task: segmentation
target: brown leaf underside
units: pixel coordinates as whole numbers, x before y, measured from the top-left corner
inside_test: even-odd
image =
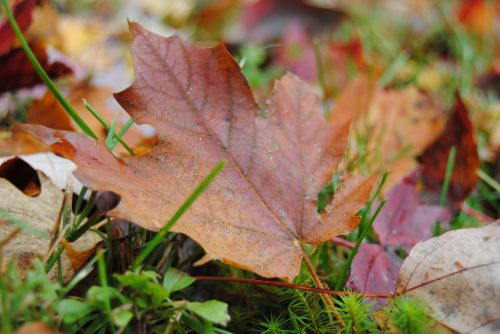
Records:
[[[18,126],[52,147],[55,152],[71,159],[79,166],[76,175],[81,181],[95,190],[115,192],[121,194],[122,201],[110,214],[128,219],[148,229],[158,230],[220,159],[228,161],[226,167],[199,199],[174,227],[173,231],[184,233],[199,242],[207,252],[209,258],[217,258],[267,277],[293,278],[298,272],[302,256],[301,243],[320,243],[334,236],[351,232],[357,225],[359,219],[353,215],[367,201],[374,179],[347,175],[338,193],[322,214],[316,214],[316,195],[329,181],[335,168],[342,158],[349,126],[348,120],[340,124],[326,123],[321,115],[317,98],[306,85],[289,74],[276,83],[264,117],[258,107],[238,65],[222,45],[211,48],[200,48],[175,36],[164,38],[147,31],[133,22],[130,27],[134,37],[132,51],[136,78],[133,85],[115,97],[137,123],[154,125],[159,135],[158,144],[149,155],[118,159],[109,152],[104,144],[79,134],[52,130],[39,126]]]

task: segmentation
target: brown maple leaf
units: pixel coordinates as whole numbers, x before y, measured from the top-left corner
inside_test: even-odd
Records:
[[[118,160],[101,142],[77,133],[51,130],[42,126],[22,125],[17,127],[40,139],[58,153],[73,160],[79,166],[75,176],[94,190],[112,191],[121,195],[121,202],[110,214],[132,221],[148,229],[159,230],[218,161],[227,160],[226,167],[171,230],[189,235],[202,245],[211,259],[219,259],[268,277],[292,278],[297,275],[303,255],[302,243],[318,244],[340,234],[346,234],[356,228],[359,219],[354,213],[367,201],[375,177],[359,177],[347,174],[332,201],[320,215],[316,208],[317,194],[330,180],[333,172],[343,156],[350,122],[327,123],[321,115],[317,96],[302,82],[290,74],[277,82],[265,112],[260,110],[238,65],[222,44],[211,48],[201,48],[175,37],[163,38],[144,29],[133,22],[130,27],[134,37],[132,52],[134,60],[135,78],[134,85],[114,96],[138,124],[152,124],[158,132],[158,143],[150,154]]]

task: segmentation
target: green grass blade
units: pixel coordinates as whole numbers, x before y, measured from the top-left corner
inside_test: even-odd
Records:
[[[496,191],[500,193],[500,184],[494,179],[482,170],[480,169],[477,170],[477,175],[487,184]]]
[[[337,281],[335,285],[335,290],[341,290],[344,286],[348,276],[354,257],[357,253],[361,244],[365,238],[369,231],[374,221],[378,215],[380,211],[385,204],[385,200],[382,200],[374,214],[371,217],[369,221],[365,224],[360,223],[358,228],[362,229],[360,234],[356,241],[355,247],[351,251],[344,265]],[[370,213],[371,206],[376,197],[380,192],[388,177],[387,171],[383,176],[374,194],[367,204],[365,208],[366,212],[363,218]]]
[[[132,270],[134,270],[144,262],[147,257],[162,241],[168,233],[172,227],[210,184],[217,175],[218,175],[225,165],[225,161],[221,161],[201,182],[199,185],[175,213],[172,217],[166,224],[146,246],[140,253],[134,261],[132,265]]]
[[[440,205],[445,207],[446,203],[446,198],[450,182],[453,169],[455,162],[456,152],[456,148],[453,146],[450,150],[448,157],[445,174],[445,176],[442,188],[440,199]]]
[[[7,15],[8,20],[28,58],[34,67],[36,71],[47,87],[54,95],[63,108],[84,133],[94,138],[98,137],[79,115],[65,97],[64,97],[55,84],[50,78],[36,58],[29,45],[25,39],[6,0],[0,0],[3,6]]]
[[[125,131],[133,124],[133,120],[129,119],[122,129],[118,135],[115,134],[115,137],[122,146],[126,149],[128,153],[134,156],[135,154],[132,149],[122,138],[125,132],[122,133],[123,129],[127,129]],[[91,105],[84,99],[83,98],[83,103],[86,108],[99,122],[107,131],[110,131],[111,126],[107,123]]]
[[[105,142],[106,145],[110,151],[114,151],[113,150],[116,146],[118,142],[116,138],[116,127],[118,119],[118,112],[114,117]]]
[[[335,289],[340,290],[346,284],[348,274],[349,274],[353,259],[357,253],[361,244],[366,236],[374,221],[387,201],[382,200],[375,212],[361,233],[354,247],[350,253],[345,263],[339,278],[336,283]]]

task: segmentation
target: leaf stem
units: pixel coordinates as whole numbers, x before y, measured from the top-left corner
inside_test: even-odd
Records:
[[[303,246],[302,244],[301,246],[305,263],[316,285],[319,289],[324,289],[324,287],[316,271]],[[336,319],[340,324],[343,328],[345,328],[345,324],[344,322],[338,313],[332,300],[329,294],[325,293],[322,293],[323,298],[325,302],[330,308]]]
[[[317,288],[289,283],[284,282],[274,281],[259,279],[255,279],[234,277],[216,276],[193,276],[193,278],[199,281],[222,281],[238,283],[244,283],[258,285],[263,285],[281,287],[286,288],[306,291],[316,293],[335,295],[347,295],[352,292],[341,290],[333,290]],[[390,294],[373,292],[375,293],[367,292],[354,292],[364,297],[375,298],[390,298],[394,295]]]
[[[32,51],[16,21],[16,20],[6,0],[0,0],[5,10],[9,22],[28,58],[34,67],[37,73],[51,92],[52,92],[58,101],[67,113],[84,133],[94,138],[98,137],[75,110],[66,98],[62,94],[53,81],[52,81],[43,68]]]

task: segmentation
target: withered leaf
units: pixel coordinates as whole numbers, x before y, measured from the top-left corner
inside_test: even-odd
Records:
[[[108,130],[87,110],[82,102],[83,97],[98,111],[100,116],[109,124],[112,124],[113,120],[117,113],[123,117],[118,117],[117,124],[115,129],[117,133],[129,117],[112,97],[111,91],[107,88],[94,86],[85,81],[72,86],[68,95],[68,99],[76,111],[90,128],[101,138],[105,138],[108,134]],[[41,99],[33,101],[29,106],[27,116],[27,123],[43,125],[54,129],[75,131],[76,127],[71,120],[68,115],[51,92],[47,91]],[[133,148],[136,153],[140,153],[148,149],[148,143],[154,144],[155,140],[154,135],[147,135],[142,131],[140,127],[135,124],[125,133],[123,138],[125,142]],[[120,144],[114,151],[120,154],[124,154],[127,152]]]
[[[407,295],[414,296],[426,303],[432,310],[433,317],[448,327],[461,333],[490,333],[497,332],[500,325],[500,287],[499,283],[500,267],[500,221],[481,228],[452,231],[418,244],[412,250],[402,266],[398,279],[398,291]]]
[[[42,81],[36,72],[33,66],[30,62],[22,48],[16,48],[5,54],[0,57],[0,76],[2,79],[0,82],[0,93],[7,91],[15,90],[21,88],[29,88],[41,83]],[[52,63],[50,62],[46,51],[43,45],[37,42],[34,42],[30,45],[33,52],[43,68],[51,78],[55,78],[72,73],[72,69],[61,62],[57,61]]]
[[[351,271],[345,287],[358,291],[367,292],[394,293],[396,287],[396,282],[400,266],[402,261],[394,252],[387,252],[382,245],[363,243],[360,247],[351,265]],[[378,299],[376,304],[381,305],[386,303],[387,299]]]
[[[199,242],[207,252],[208,258],[219,259],[268,277],[294,278],[298,273],[302,257],[301,243],[319,243],[337,235],[351,232],[359,223],[355,213],[367,200],[375,177],[358,177],[347,174],[333,200],[320,215],[316,210],[317,193],[330,181],[333,172],[343,156],[350,121],[339,124],[326,122],[320,113],[318,97],[303,83],[290,74],[277,82],[265,112],[259,110],[240,68],[221,44],[212,48],[201,48],[175,37],[164,38],[143,29],[139,24],[131,23],[130,28],[134,36],[132,47],[135,74],[133,86],[114,96],[138,124],[152,124],[158,132],[158,143],[151,153],[143,156],[118,159],[109,152],[103,143],[76,133],[51,130],[41,126],[21,125],[17,128],[38,137],[56,152],[73,160],[79,166],[76,175],[83,183],[96,190],[116,192],[121,195],[121,203],[109,214],[127,219],[151,230],[159,230],[209,171],[221,160],[227,160],[227,166],[172,230],[183,233]]]
[[[451,213],[450,209],[436,205],[424,204],[417,191],[418,174],[414,171],[390,190],[387,195],[387,202],[380,212],[373,224],[373,228],[378,237],[381,244],[397,247],[401,247],[408,251],[416,244],[420,241],[426,240],[432,237],[434,224],[438,221],[442,224],[447,224],[451,217]]]
[[[50,181],[43,173],[35,171],[24,161],[18,158],[13,158],[0,165],[0,208],[16,219],[23,223],[25,227],[21,228],[5,216],[0,216],[0,251],[2,255],[2,262],[0,266],[0,273],[5,270],[10,261],[16,261],[19,272],[23,275],[30,268],[35,258],[44,258],[49,250],[50,242],[50,236],[59,219],[63,204],[63,192]],[[68,243],[64,245],[66,250],[61,257],[61,269],[63,281],[68,281],[93,253],[96,245],[101,239],[93,233],[86,233],[74,243]],[[57,279],[57,270],[56,266],[48,273],[51,279]],[[33,192],[37,187],[39,192]]]
[[[437,101],[430,96],[412,87],[400,90],[392,89],[383,89],[366,77],[360,77],[347,86],[339,97],[332,115],[334,117],[353,117],[353,126],[355,134],[352,138],[353,142],[351,151],[352,159],[357,162],[356,167],[372,170],[382,169],[391,172],[384,188],[389,189],[417,166],[415,159],[420,154],[439,137],[445,125],[445,114]]]
[[[452,147],[456,147],[456,155],[450,182],[448,197],[452,203],[460,203],[466,198],[476,185],[478,178],[476,171],[480,167],[480,162],[472,124],[468,116],[467,108],[459,95],[457,97],[454,112],[440,135],[422,154],[419,158],[421,165],[422,177],[424,185],[430,190],[439,195],[442,188],[444,181],[449,153]]]

